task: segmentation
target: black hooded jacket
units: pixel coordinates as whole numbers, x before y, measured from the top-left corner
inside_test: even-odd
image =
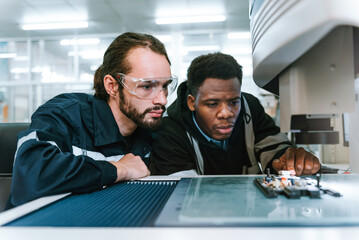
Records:
[[[265,113],[263,108],[258,99],[250,94],[242,92],[241,105],[241,109],[240,113],[228,142],[228,149],[224,150],[213,143],[208,141],[198,129],[193,121],[192,114],[187,105],[187,97],[188,93],[186,81],[179,86],[177,100],[169,107],[167,112],[168,116],[164,117],[161,127],[157,133],[156,139],[153,144],[153,150],[151,156],[151,173],[155,175],[166,175],[193,169],[199,174],[211,175],[222,174],[256,174],[261,172],[264,168],[272,166],[269,163],[283,154],[287,148],[291,146],[289,141],[285,134],[281,133],[270,116]],[[199,150],[196,151],[197,146]]]

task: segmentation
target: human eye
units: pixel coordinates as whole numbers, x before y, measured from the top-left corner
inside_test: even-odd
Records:
[[[171,81],[166,82],[165,84],[163,84],[162,88],[163,90],[167,90],[169,85],[171,84]]]
[[[157,86],[155,85],[157,84],[150,82],[146,82],[148,81],[144,82],[143,82],[139,84],[138,85],[137,87],[145,91],[150,91]]]
[[[207,102],[206,105],[207,106],[211,108],[214,108],[218,106],[218,102]]]
[[[162,90],[166,92],[169,90],[167,89],[172,87],[171,86],[172,80],[170,80],[166,82],[162,85]]]
[[[231,106],[236,106],[240,104],[240,99],[239,98],[235,99],[230,100],[230,102],[229,102]]]

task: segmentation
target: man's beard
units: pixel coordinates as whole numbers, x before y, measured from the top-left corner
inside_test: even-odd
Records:
[[[119,106],[121,111],[124,115],[130,119],[138,126],[142,128],[152,130],[156,130],[161,124],[162,117],[156,118],[152,118],[152,121],[150,120],[145,121],[144,119],[146,114],[154,110],[158,110],[162,109],[164,113],[166,109],[166,107],[157,105],[151,108],[147,108],[143,113],[139,113],[136,107],[128,103],[122,93],[120,96],[120,101]]]

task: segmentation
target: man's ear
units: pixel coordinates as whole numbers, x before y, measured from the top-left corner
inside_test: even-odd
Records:
[[[190,110],[191,111],[195,111],[195,97],[190,94],[187,96],[187,103],[188,107]]]
[[[118,82],[109,74],[104,77],[104,86],[106,90],[107,93],[112,97],[116,98],[118,93]]]

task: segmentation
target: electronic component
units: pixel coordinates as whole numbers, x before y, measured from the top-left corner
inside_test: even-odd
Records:
[[[298,177],[293,175],[296,173],[289,171],[280,171],[278,176],[270,175],[269,169],[267,169],[267,176],[262,178],[258,178],[254,179],[254,183],[262,192],[266,197],[271,198],[275,198],[280,194],[284,195],[288,198],[297,199],[303,196],[307,196],[310,198],[320,198],[320,193],[329,194],[333,196],[338,197],[343,196],[338,192],[334,191],[330,189],[323,188],[320,184],[320,174],[316,174],[316,180],[308,177]]]

